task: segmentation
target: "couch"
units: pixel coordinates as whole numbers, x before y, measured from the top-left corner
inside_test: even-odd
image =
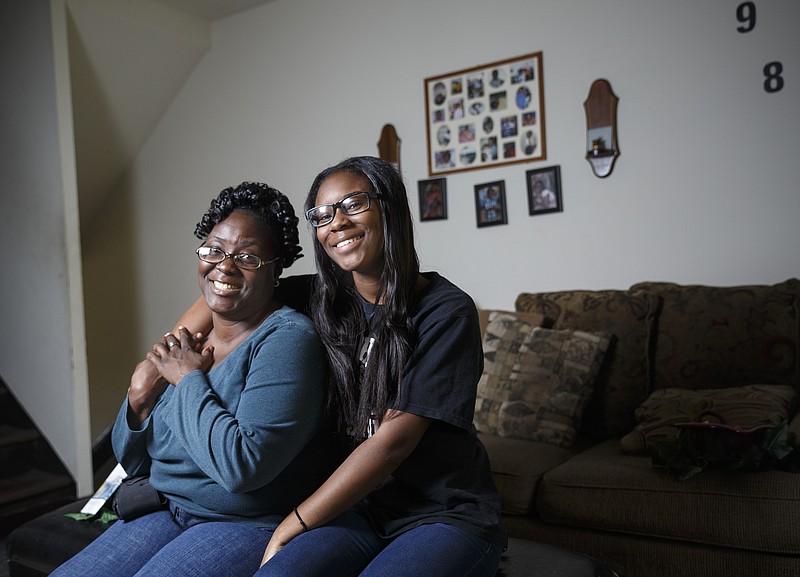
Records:
[[[509,535],[586,553],[614,569],[623,577],[800,575],[800,475],[777,466],[753,471],[727,471],[713,465],[684,480],[654,462],[651,451],[660,443],[676,443],[677,422],[693,421],[700,409],[716,409],[712,418],[743,426],[789,424],[790,440],[800,426],[797,410],[800,381],[800,281],[793,279],[773,285],[719,287],[642,281],[626,290],[574,290],[518,294],[513,312],[483,311],[485,370],[479,389],[475,423],[489,453],[503,504],[504,521]]]

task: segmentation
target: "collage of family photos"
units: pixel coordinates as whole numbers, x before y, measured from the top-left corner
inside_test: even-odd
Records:
[[[429,174],[434,175],[528,161],[546,159],[546,143],[544,113],[542,52],[538,52],[425,79],[426,118]]]

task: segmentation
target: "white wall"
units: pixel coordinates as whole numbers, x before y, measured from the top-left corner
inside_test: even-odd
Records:
[[[3,249],[0,300],[3,328],[0,332],[0,374],[14,395],[20,401],[76,480],[79,493],[84,494],[92,490],[86,362],[77,207],[67,63],[64,59],[66,39],[63,7],[48,0],[12,0],[3,2],[0,17],[0,83],[3,87],[0,108],[1,143],[0,166],[3,190],[0,205],[0,245]]]
[[[426,178],[423,78],[541,50],[543,54],[548,160],[448,175],[449,219],[417,225],[418,249],[425,269],[437,269],[473,295],[480,307],[511,308],[518,292],[580,288],[624,288],[642,279],[711,284],[775,283],[800,274],[800,164],[798,158],[800,83],[800,5],[794,0],[759,1],[757,29],[746,35],[736,32],[735,3],[686,0],[516,0],[474,1],[278,0],[214,24],[213,46],[193,73],[141,152],[117,195],[126,206],[133,237],[123,240],[114,236],[112,219],[105,240],[133,246],[123,277],[135,283],[128,309],[136,312],[138,340],[128,349],[140,356],[197,295],[193,227],[219,189],[248,179],[265,181],[289,194],[298,209],[316,172],[348,155],[375,154],[382,125],[393,122],[402,140],[401,163],[415,212],[417,180]],[[583,103],[595,78],[608,78],[619,98],[619,142],[622,153],[610,178],[596,179],[584,157],[585,127]],[[561,165],[564,213],[528,217],[524,174],[527,169]],[[509,225],[476,229],[472,186],[498,179],[506,180]],[[762,90],[762,68],[771,59],[784,62],[785,89],[773,95]],[[302,229],[306,256],[287,273],[313,270],[310,236]],[[107,263],[95,270],[115,293]],[[130,366],[117,384],[123,394]]]

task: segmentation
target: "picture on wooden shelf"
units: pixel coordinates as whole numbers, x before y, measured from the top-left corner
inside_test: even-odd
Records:
[[[418,181],[418,187],[420,214],[420,221],[447,220],[447,191],[445,178],[434,178],[436,179],[422,180]]]
[[[505,194],[505,184],[503,180],[475,185],[474,189],[477,225],[479,228],[496,225],[507,224],[507,210]]]
[[[529,215],[538,215],[548,213],[559,212],[563,211],[560,172],[560,165],[526,171],[528,197]]]

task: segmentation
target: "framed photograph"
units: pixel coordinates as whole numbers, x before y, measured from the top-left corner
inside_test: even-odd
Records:
[[[560,166],[554,166],[543,168],[530,170],[526,172],[526,176],[528,196],[529,215],[536,215],[548,213],[559,212],[563,211],[560,175]]]
[[[420,221],[447,220],[447,199],[446,178],[434,178],[436,179],[422,180],[418,181],[418,187],[420,214]]]
[[[508,164],[546,159],[546,147],[542,52],[537,52],[424,79],[428,159],[428,171],[431,176]]]
[[[504,180],[475,185],[475,200],[477,224],[478,228],[489,226],[507,224],[507,210]]]

